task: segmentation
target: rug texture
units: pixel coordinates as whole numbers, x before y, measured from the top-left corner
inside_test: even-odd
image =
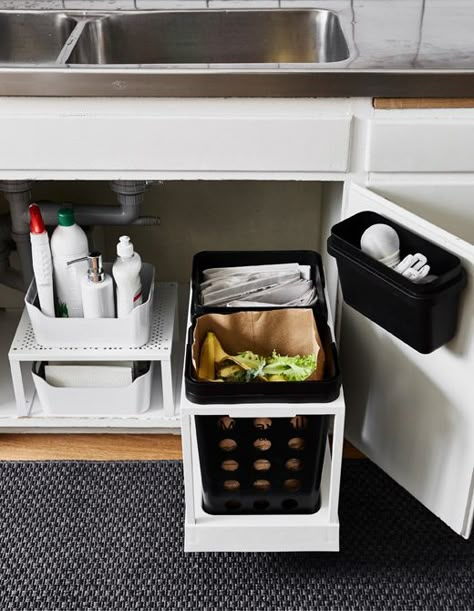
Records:
[[[474,605],[474,538],[468,541],[461,539],[371,463],[353,460],[344,462],[341,498],[341,553],[230,554],[183,554],[183,497],[182,470],[180,462],[86,462],[0,463],[0,610],[144,609],[306,610],[315,609],[472,609]]]

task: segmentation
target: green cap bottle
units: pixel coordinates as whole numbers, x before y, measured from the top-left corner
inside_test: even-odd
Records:
[[[75,216],[73,208],[60,208],[57,214],[58,222],[59,226],[67,227],[71,226],[75,224]]]

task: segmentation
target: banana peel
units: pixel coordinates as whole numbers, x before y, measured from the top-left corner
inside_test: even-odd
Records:
[[[205,381],[213,381],[220,382],[224,380],[216,378],[217,372],[221,378],[230,376],[236,371],[235,367],[239,367],[239,370],[250,371],[252,367],[243,362],[239,357],[230,355],[225,352],[215,333],[208,332],[201,347],[198,371],[197,373],[198,379]],[[258,377],[261,381],[268,381],[264,376],[260,375]],[[230,366],[229,362],[234,364]]]
[[[201,348],[200,354],[199,365],[197,375],[200,380],[220,382],[224,380],[216,379],[216,371],[218,365],[230,357],[224,351],[216,335],[212,332],[208,332]]]
[[[199,365],[197,374],[199,379],[204,380],[215,380],[215,344],[214,339],[217,339],[213,333],[208,333],[201,348],[200,355]]]
[[[239,365],[233,364],[225,364],[224,362],[224,365],[220,367],[217,371],[218,376],[221,378],[229,378],[242,371],[242,369]]]

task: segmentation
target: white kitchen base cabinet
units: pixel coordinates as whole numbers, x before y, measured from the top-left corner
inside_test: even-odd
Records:
[[[371,99],[221,99],[137,99],[1,98],[0,109],[4,152],[0,169],[1,179],[70,180],[201,180],[310,181],[319,183],[319,195],[315,195],[312,221],[302,218],[301,225],[314,227],[314,249],[321,253],[326,273],[328,300],[336,317],[347,416],[346,437],[451,528],[465,538],[471,534],[474,508],[474,205],[474,172],[473,157],[474,109],[444,109],[396,111],[374,110]],[[457,334],[448,344],[427,355],[421,355],[341,302],[335,261],[326,253],[326,241],[332,225],[361,210],[376,210],[459,256],[469,278],[462,296]],[[337,455],[327,453],[323,471],[323,509],[311,516],[210,516],[201,511],[199,466],[192,440],[193,416],[204,407],[189,404],[182,398],[186,488],[186,549],[191,550],[338,549],[337,488],[334,478],[339,465]],[[161,394],[160,368],[156,366],[151,409],[135,418],[45,418],[22,378],[33,360],[46,360],[43,354],[13,360],[13,375],[24,416],[17,416],[6,352],[19,317],[10,311],[0,313],[0,430],[142,430],[179,429],[179,415],[165,416]],[[336,420],[343,410],[342,395],[336,404],[325,405],[336,421],[336,445],[342,437],[341,421]],[[73,134],[74,145],[66,156],[61,145],[64,133]],[[180,364],[166,360],[161,364],[181,380]],[[256,227],[253,249],[257,249],[267,227]],[[286,406],[287,413],[300,413],[302,406]],[[19,133],[31,146],[18,147]],[[187,233],[173,237],[175,245]]]

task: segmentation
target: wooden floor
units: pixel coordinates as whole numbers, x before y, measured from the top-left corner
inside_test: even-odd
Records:
[[[120,434],[1,434],[0,439],[0,460],[150,460],[181,459],[181,437],[177,435],[163,435],[141,434],[136,435]]]
[[[126,434],[0,434],[0,460],[113,460],[164,460],[181,459],[181,437],[176,435]],[[364,457],[356,449],[346,442],[344,456],[351,458],[357,458]]]

